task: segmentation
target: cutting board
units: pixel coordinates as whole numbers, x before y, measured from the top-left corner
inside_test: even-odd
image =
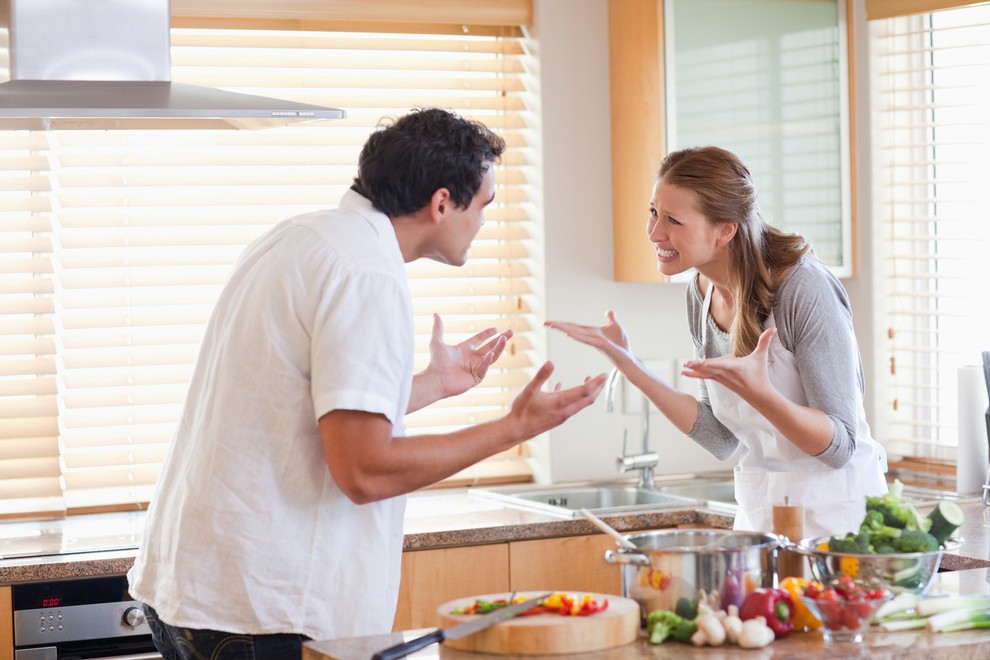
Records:
[[[640,631],[640,607],[634,600],[613,595],[559,590],[573,597],[580,598],[587,594],[599,603],[607,599],[609,603],[607,610],[586,616],[564,616],[559,614],[547,613],[517,617],[457,640],[449,639],[443,642],[443,646],[472,652],[513,655],[543,655],[585,653],[629,644],[637,639]],[[438,625],[443,628],[471,620],[479,615],[452,615],[453,610],[466,607],[479,599],[488,600],[510,599],[511,593],[500,593],[468,597],[442,604],[438,609]],[[537,596],[539,592],[514,594],[518,596]]]

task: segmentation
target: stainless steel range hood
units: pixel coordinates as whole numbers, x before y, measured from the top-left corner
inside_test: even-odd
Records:
[[[101,129],[171,129],[262,128],[346,117],[343,110],[226,91],[171,81],[169,0],[0,0],[0,29],[6,28],[11,80],[0,84],[0,130]]]

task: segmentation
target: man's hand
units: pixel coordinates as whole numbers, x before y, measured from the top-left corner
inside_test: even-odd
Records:
[[[499,334],[495,328],[485,329],[459,344],[449,345],[443,342],[444,325],[439,315],[433,314],[434,322],[429,348],[431,361],[425,369],[414,376],[413,387],[407,413],[413,412],[444,398],[463,393],[481,382],[486,375],[489,368],[502,353],[512,335],[511,329]]]
[[[513,400],[507,419],[518,429],[516,439],[520,441],[526,440],[559,425],[575,414],[595,401],[605,384],[606,374],[600,374],[593,378],[586,378],[584,384],[568,389],[562,389],[559,383],[549,391],[543,391],[543,387],[553,371],[553,363],[545,362],[533,378]]]

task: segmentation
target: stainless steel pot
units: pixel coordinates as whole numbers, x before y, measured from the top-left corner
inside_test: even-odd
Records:
[[[644,621],[650,611],[661,609],[677,611],[679,599],[682,607],[695,607],[702,598],[713,610],[727,609],[730,604],[740,606],[747,593],[757,588],[773,586],[776,569],[777,552],[782,543],[777,535],[722,530],[675,529],[623,535],[638,548],[606,550],[605,561],[621,565],[623,596],[636,600],[640,605]]]

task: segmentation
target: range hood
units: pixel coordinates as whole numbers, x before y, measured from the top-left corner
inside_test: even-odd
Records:
[[[0,130],[108,129],[253,129],[342,118],[347,115],[343,110],[221,90],[171,81],[169,0],[0,0],[0,29],[6,28],[10,81],[0,83]]]

